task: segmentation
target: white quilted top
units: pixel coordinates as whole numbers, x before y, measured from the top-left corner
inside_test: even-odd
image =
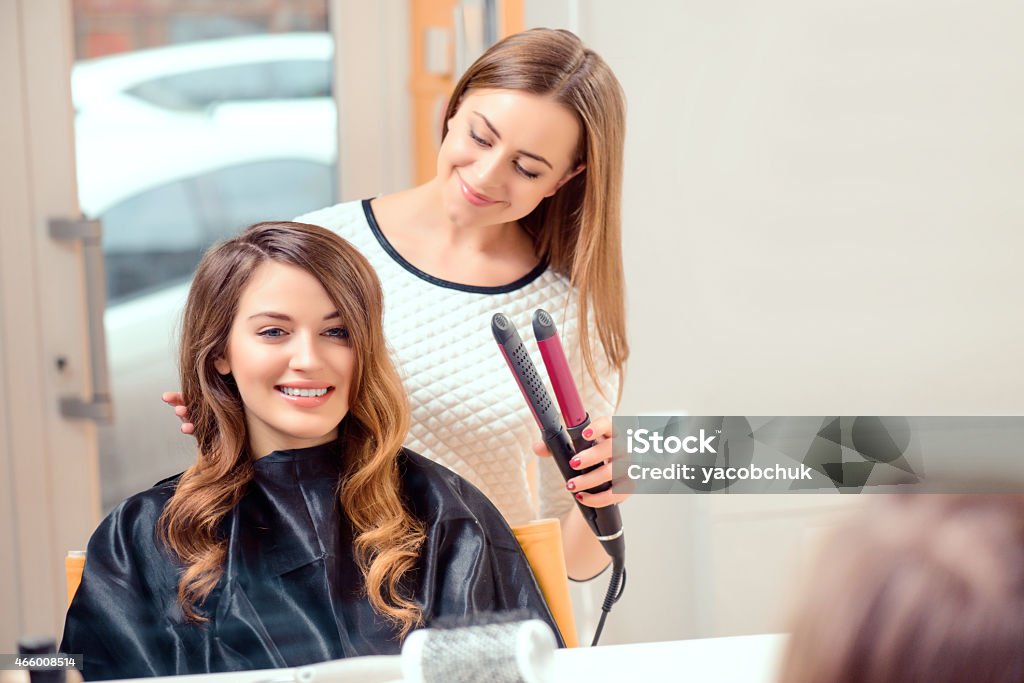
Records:
[[[561,517],[573,502],[553,461],[535,457],[531,445],[540,440],[539,429],[490,331],[492,315],[501,311],[515,323],[541,376],[548,382],[531,326],[534,309],[545,308],[559,324],[559,333],[585,406],[591,416],[611,415],[612,404],[600,396],[586,376],[579,353],[575,300],[567,279],[551,271],[539,269],[506,287],[467,287],[431,277],[404,261],[377,229],[368,202],[347,202],[306,214],[296,220],[323,226],[342,236],[364,254],[376,270],[384,291],[384,332],[411,400],[412,422],[406,446],[456,471],[483,491],[513,526],[539,517]],[[527,477],[527,460],[538,459],[538,501],[532,500]],[[604,371],[606,396],[615,397],[617,377]],[[604,356],[598,348],[594,358],[600,363]]]

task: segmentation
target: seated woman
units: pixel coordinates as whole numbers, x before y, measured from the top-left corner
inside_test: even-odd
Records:
[[[554,625],[528,564],[502,516],[478,490],[447,469],[401,447],[409,421],[406,398],[382,338],[382,291],[371,266],[357,251],[329,230],[297,223],[262,223],[209,250],[198,268],[184,313],[180,358],[181,383],[198,444],[198,459],[188,470],[124,501],[103,521],[90,540],[82,583],[68,611],[62,651],[83,654],[86,680],[294,666],[349,656],[396,653],[409,630],[440,617],[525,608]]]
[[[811,580],[801,588],[801,599],[779,674],[778,683],[961,683],[1011,683],[1024,679],[1024,496],[1000,494],[913,494],[876,496],[872,507],[834,533],[823,548]]]

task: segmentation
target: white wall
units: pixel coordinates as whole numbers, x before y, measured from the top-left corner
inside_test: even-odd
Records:
[[[1017,351],[1024,339],[1024,317],[1019,312],[1024,273],[1017,264],[1024,245],[1024,155],[1024,83],[1021,79],[1023,4],[1009,0],[973,5],[947,0],[927,4],[906,0],[866,3],[822,3],[809,0],[730,3],[590,0],[581,4],[581,34],[616,68],[630,101],[624,212],[633,359],[624,410],[681,408],[697,414],[1018,413],[1024,411],[1024,370]]]
[[[621,414],[687,411],[696,415],[1024,414],[1023,313],[1024,126],[1023,42],[1024,4],[1011,0],[971,4],[949,0],[825,3],[809,0],[762,2],[570,0],[526,3],[529,24],[570,25],[611,64],[625,88],[629,104],[624,206],[625,250],[631,356]],[[757,518],[788,516],[720,499],[714,503],[648,495],[625,504],[633,571],[627,596],[610,618],[609,642],[778,629],[783,599],[751,600],[745,617],[721,620],[723,606],[708,584],[727,567],[741,597],[776,588],[769,579],[794,562],[793,548],[767,558]],[[793,514],[776,537],[802,537],[826,512]],[[762,507],[787,508],[784,502],[764,500]],[[747,527],[722,527],[747,516]],[[759,562],[777,562],[763,573]]]

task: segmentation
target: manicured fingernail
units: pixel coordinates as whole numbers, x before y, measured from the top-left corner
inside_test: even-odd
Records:
[[[586,439],[591,439],[593,436],[593,429],[592,429],[588,427],[588,428],[583,431],[582,436]]]
[[[583,496],[582,493],[579,493],[575,494],[575,496],[578,501],[582,501],[583,500]]]
[[[581,462],[580,457],[576,456],[570,460],[570,466],[575,469],[580,467]]]
[[[575,489],[575,485],[574,481],[569,480],[566,484],[566,488],[571,491]]]

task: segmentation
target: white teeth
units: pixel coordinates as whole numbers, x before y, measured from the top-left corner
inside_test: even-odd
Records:
[[[300,389],[288,387],[279,387],[280,391],[286,395],[300,397],[317,397],[324,396],[328,392],[328,388],[316,389]]]

